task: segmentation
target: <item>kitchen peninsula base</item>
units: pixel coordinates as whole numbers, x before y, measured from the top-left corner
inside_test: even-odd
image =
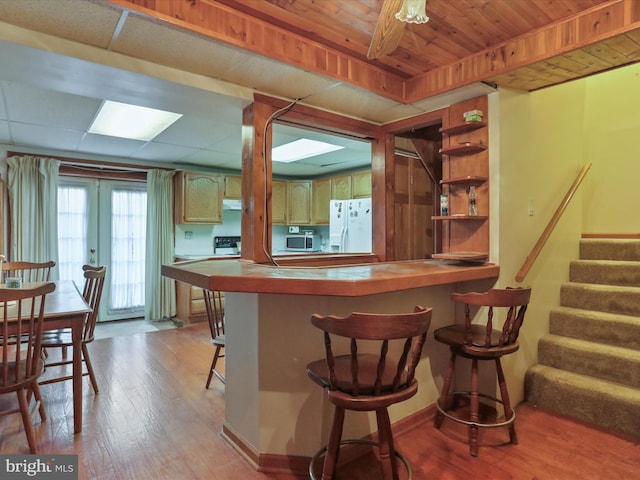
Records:
[[[299,469],[327,440],[332,414],[332,407],[318,388],[306,377],[306,363],[324,357],[323,334],[309,323],[312,313],[346,315],[354,311],[389,313],[412,311],[416,303],[433,308],[432,329],[448,324],[455,313],[449,294],[455,290],[486,289],[491,287],[498,273],[496,265],[458,268],[423,262],[399,262],[333,267],[302,268],[290,267],[276,268],[237,261],[211,262],[193,262],[192,267],[163,265],[163,275],[190,281],[199,286],[226,291],[225,406],[224,434],[258,469],[265,470]],[[446,349],[436,345],[430,335],[424,349],[423,356],[416,375],[419,382],[418,395],[390,409],[391,422],[395,422],[434,403],[437,398],[448,359]],[[376,427],[375,415],[351,412],[345,423],[344,438],[358,438],[370,434]],[[426,285],[404,289],[397,286],[421,283]],[[428,272],[441,281],[428,280]],[[396,283],[404,273],[404,280]]]

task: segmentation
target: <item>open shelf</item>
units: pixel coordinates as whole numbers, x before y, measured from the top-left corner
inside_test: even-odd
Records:
[[[468,176],[462,177],[444,179],[439,182],[444,185],[445,184],[480,184],[485,182],[489,179],[487,177],[475,176]]]
[[[440,260],[446,260],[479,263],[483,263],[487,261],[489,257],[488,253],[484,252],[448,252],[444,253],[432,254],[432,258]]]
[[[439,153],[447,155],[459,155],[470,154],[480,152],[486,150],[487,146],[483,144],[478,144],[467,142],[461,144],[443,148],[440,149]]]
[[[468,121],[461,124],[454,125],[450,127],[444,128],[440,128],[439,132],[444,135],[453,135],[473,131],[487,126],[487,122],[477,121]]]

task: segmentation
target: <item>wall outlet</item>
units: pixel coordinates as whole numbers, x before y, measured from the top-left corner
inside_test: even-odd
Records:
[[[191,239],[192,239],[193,233],[192,231],[185,231],[184,234],[184,238],[188,240]]]
[[[288,232],[292,234],[298,234],[299,232],[299,226],[289,226],[288,228]]]

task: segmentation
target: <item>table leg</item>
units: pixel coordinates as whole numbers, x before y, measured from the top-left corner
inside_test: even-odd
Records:
[[[82,348],[83,317],[73,320],[72,327],[73,355],[73,400],[74,422],[74,433],[80,433],[82,429]]]

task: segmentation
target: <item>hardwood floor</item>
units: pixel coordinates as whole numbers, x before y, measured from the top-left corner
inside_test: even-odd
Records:
[[[213,350],[206,324],[195,326],[98,340],[89,346],[100,389],[98,396],[93,394],[88,379],[85,378],[83,432],[73,436],[71,381],[42,386],[48,414],[46,423],[34,417],[37,439],[41,453],[77,453],[79,457],[79,479],[181,479],[248,480],[258,479],[291,480],[305,478],[282,474],[270,475],[257,472],[220,437],[224,411],[224,390],[215,378],[209,391],[204,388]],[[408,432],[396,435],[397,446],[411,462],[415,479],[457,480],[467,478],[494,480],[511,479],[539,480],[637,478],[640,464],[640,439],[625,439],[543,412],[527,404],[518,407],[517,427],[520,442],[519,446],[501,445],[509,436],[501,429],[493,429],[482,435],[479,458],[469,457],[465,430],[445,420],[441,431],[435,431],[428,419]],[[0,417],[0,454],[28,453],[26,438],[19,416]],[[337,480],[372,480],[378,477],[372,472],[377,464],[370,458],[365,457],[341,468]],[[15,398],[3,395],[0,407]]]

